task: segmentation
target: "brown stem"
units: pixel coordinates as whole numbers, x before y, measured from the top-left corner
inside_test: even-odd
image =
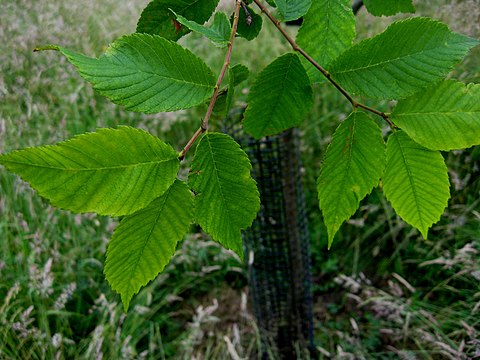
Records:
[[[253,0],[255,3],[261,10],[269,19],[279,31],[282,35],[289,43],[294,51],[299,53],[318,70],[322,73],[325,78],[351,103],[354,109],[361,108],[382,117],[389,125],[391,128],[395,129],[396,127],[386,114],[361,103],[357,102],[342,86],[333,79],[330,73],[313,59],[306,51],[302,49],[288,33],[282,27],[280,23],[268,10],[261,2],[261,0]]]
[[[215,104],[218,97],[221,84],[225,76],[227,70],[230,63],[233,46],[234,39],[237,31],[239,16],[240,9],[242,5],[242,0],[236,0],[235,10],[234,17],[232,25],[232,29],[224,62],[221,71],[217,80],[211,100],[206,113],[203,119],[200,127],[188,142],[184,148],[179,155],[179,160],[182,161],[185,157],[190,148],[199,136],[206,131],[208,127],[208,123],[211,117],[213,110]]]

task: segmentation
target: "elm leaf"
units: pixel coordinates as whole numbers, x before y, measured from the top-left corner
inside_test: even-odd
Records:
[[[205,232],[226,248],[234,251],[243,259],[243,254],[241,230],[248,228],[255,218],[260,206],[259,194],[255,182],[250,175],[251,165],[247,155],[231,137],[225,134],[215,133],[206,133],[199,142],[193,159],[189,177],[189,184],[192,190],[197,194],[195,198],[196,220]]]
[[[193,196],[185,183],[176,180],[170,188],[161,196],[153,201],[146,207],[133,214],[124,217],[115,231],[108,245],[104,272],[107,280],[113,289],[121,294],[125,311],[127,311],[132,297],[144,286],[161,272],[170,261],[175,252],[177,244],[188,231],[194,214],[193,205]]]
[[[80,213],[93,212],[103,215],[120,216],[132,213],[148,205],[151,201],[165,192],[176,178],[179,167],[178,154],[171,146],[142,130],[123,126],[116,129],[100,129],[96,132],[83,134],[57,144],[17,150],[0,156],[0,163],[29,183],[42,196],[49,200],[54,206]]]

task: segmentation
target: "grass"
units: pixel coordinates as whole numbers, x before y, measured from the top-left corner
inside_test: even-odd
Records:
[[[132,311],[124,315],[118,296],[111,291],[103,276],[103,263],[106,244],[118,221],[94,215],[75,215],[51,207],[25,184],[2,168],[0,174],[0,359],[193,359],[257,358],[259,337],[247,300],[246,276],[239,261],[203,236],[192,233],[181,245],[177,255],[164,273],[142,290],[132,303]],[[326,233],[318,208],[315,184],[322,157],[335,127],[350,111],[348,102],[324,83],[316,88],[315,106],[301,128],[307,202],[312,240],[316,329],[316,343],[324,358],[433,359],[459,359],[478,356],[480,351],[480,286],[480,217],[479,150],[474,149],[446,154],[453,186],[449,209],[432,231],[429,241],[423,241],[418,233],[398,219],[380,191],[374,191],[349,223],[343,227],[331,251],[326,251]],[[96,94],[57,53],[33,54],[32,50],[37,44],[56,43],[96,56],[116,37],[133,31],[140,11],[148,1],[57,2],[52,0],[37,2],[21,0],[2,5],[2,16],[8,20],[0,29],[0,151],[55,142],[95,128],[122,124],[140,127],[171,141],[179,150],[196,127],[205,109],[147,116],[126,112]],[[459,31],[479,38],[478,9],[474,0],[450,1],[431,0],[419,3],[419,14],[438,16]],[[238,38],[232,62],[248,64],[254,74],[288,48],[265,22],[265,31],[252,44]],[[193,35],[183,39],[182,44],[200,54],[213,69],[220,69],[223,57],[205,40]],[[480,65],[478,48],[455,71],[455,76],[465,81],[480,81]],[[381,31],[391,19],[375,19],[362,12],[358,21],[360,38]],[[242,105],[253,75],[239,94],[238,105]],[[219,114],[212,121],[212,127],[219,127],[220,118]]]

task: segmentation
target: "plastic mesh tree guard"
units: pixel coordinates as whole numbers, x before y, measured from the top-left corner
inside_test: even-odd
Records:
[[[268,358],[271,349],[282,359],[308,358],[308,353],[314,352],[309,235],[301,173],[302,168],[299,149],[299,138],[297,129],[288,130],[279,135],[256,140],[246,135],[237,128],[227,126],[225,130],[235,138],[247,153],[252,164],[252,174],[257,182],[261,200],[261,208],[251,228],[243,233],[245,256],[248,262],[250,294],[252,298],[254,314],[260,331],[264,347],[263,357]],[[228,119],[225,124],[231,123],[232,119]],[[237,123],[240,116],[236,113]]]

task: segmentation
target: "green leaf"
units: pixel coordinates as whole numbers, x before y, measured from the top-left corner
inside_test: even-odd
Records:
[[[399,216],[411,225],[420,230],[424,238],[427,238],[429,227],[439,220],[447,205],[449,197],[449,182],[447,168],[440,152],[429,150],[416,143],[400,130],[389,137],[387,144],[387,163],[383,180],[383,188],[386,196]]]
[[[367,9],[372,15],[377,16],[390,16],[394,15],[398,13],[415,13],[415,8],[411,0],[364,0],[364,3]]]
[[[233,86],[236,86],[243,82],[247,80],[250,74],[250,72],[248,68],[244,65],[240,64],[237,64],[230,68],[230,72],[233,78]]]
[[[382,33],[372,38],[362,41],[346,51],[333,62],[329,69],[333,78],[341,84],[349,93],[383,99],[397,99],[406,97],[446,76],[449,71],[461,60],[470,49],[478,44],[477,40],[452,32],[448,28],[445,24],[426,18],[412,18],[395,22]]]
[[[292,53],[287,53],[272,62],[259,74],[248,95],[248,106],[244,116],[243,124],[245,131],[257,139],[264,136],[276,134],[287,129],[298,125],[305,117],[313,104],[313,93],[308,76],[297,55]]]
[[[121,295],[125,311],[127,311],[131,300],[134,294],[138,293],[139,289],[157,276],[170,261],[175,252],[177,244],[184,236],[188,232],[190,224],[193,218],[193,197],[186,184],[177,180],[162,196],[154,200],[151,204],[137,212],[122,219],[108,245],[104,272],[107,280],[113,289]]]
[[[102,215],[119,216],[132,213],[144,207],[167,190],[175,179],[179,168],[178,154],[171,146],[142,130],[122,126],[116,129],[100,129],[96,132],[79,135],[67,141],[56,144],[14,151],[0,156],[0,163],[10,171],[19,175],[55,206],[77,212],[95,212]]]
[[[60,47],[56,48],[75,66],[82,77],[94,85],[94,89],[117,104],[122,105],[129,110],[147,113],[154,113],[184,109],[200,104],[212,95],[215,82],[212,72],[203,61],[186,49],[177,44],[159,37],[145,34],[133,34],[120,38],[111,44],[104,55],[97,59],[88,57]]]
[[[358,208],[361,200],[377,186],[385,165],[385,146],[380,128],[369,116],[362,112],[354,112],[338,126],[335,132],[331,143],[327,149],[317,184],[319,197],[319,201],[328,233],[330,247],[336,233],[342,224],[352,216]]]
[[[399,101],[391,116],[392,120],[416,142],[432,150],[449,150],[466,148],[480,144],[480,85],[474,84],[467,85],[453,80],[446,80],[408,98],[404,100]]]
[[[245,11],[241,10],[239,15],[239,19],[237,29],[237,35],[246,39],[250,41],[256,38],[262,29],[262,25],[263,21],[261,16],[254,11],[254,10],[247,6],[247,9],[251,17],[251,23],[249,24],[246,16]],[[232,14],[230,20],[231,23],[233,23],[234,14]]]
[[[226,98],[226,114],[228,114],[230,110],[233,103],[235,88],[235,74],[232,67],[229,67],[228,72],[228,88]]]
[[[277,8],[281,16],[280,16],[283,21],[290,21],[295,20],[301,17],[307,13],[312,3],[312,0],[274,0],[277,6]]]
[[[190,21],[180,15],[175,14],[178,22],[190,29],[205,36],[214,43],[217,47],[226,47],[229,42],[231,31],[231,26],[226,14],[222,12],[217,12],[215,15],[214,20],[212,24],[209,28],[199,24],[193,21]]]
[[[218,4],[218,0],[152,0],[143,11],[137,24],[136,33],[146,33],[154,35],[158,35],[170,40],[177,40],[181,37],[189,32],[188,28],[182,26],[176,20],[170,9],[187,19],[202,24],[209,19]]]
[[[196,194],[195,202],[196,214],[196,220],[200,226],[218,242],[228,249],[232,249],[243,259],[241,230],[250,226],[255,218],[260,206],[259,194],[255,182],[250,176],[251,165],[247,156],[237,143],[228,135],[217,133],[206,133],[198,145],[193,159],[189,177],[189,185]]]
[[[350,0],[317,0],[312,2],[312,6],[304,17],[304,21],[297,34],[296,40],[297,44],[316,60],[321,66],[326,67],[336,58],[347,49],[351,47],[355,36],[355,17],[352,11]],[[302,61],[307,70],[309,76],[313,82],[320,82],[324,79],[321,73],[307,61],[302,58]]]

